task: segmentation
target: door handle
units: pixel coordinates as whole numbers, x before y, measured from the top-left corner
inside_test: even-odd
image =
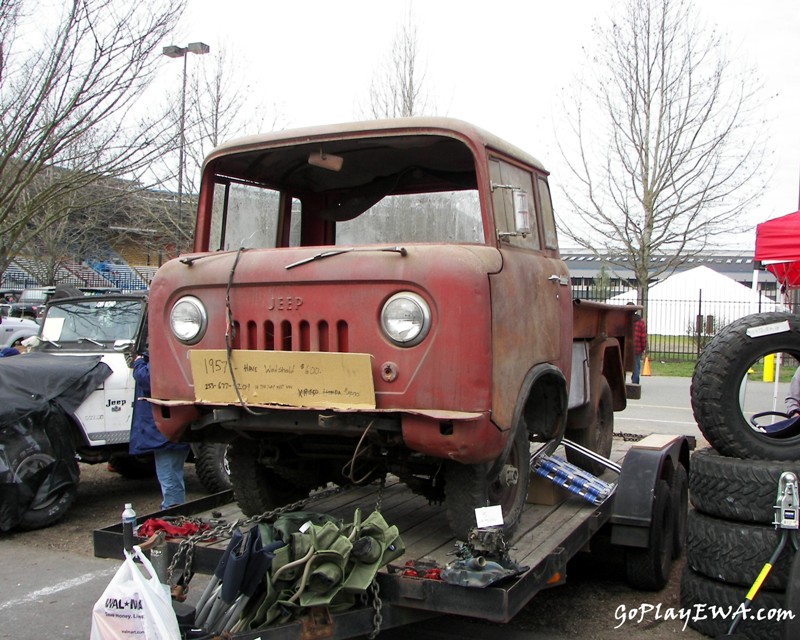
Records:
[[[555,274],[549,276],[548,280],[554,283],[556,283],[562,286],[568,286],[569,282],[567,277]]]

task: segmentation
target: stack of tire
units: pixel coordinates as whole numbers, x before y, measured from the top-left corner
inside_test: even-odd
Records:
[[[800,476],[800,435],[788,435],[782,438],[770,437],[753,429],[741,411],[739,393],[741,384],[753,364],[768,354],[781,352],[800,357],[800,316],[776,312],[750,315],[734,322],[719,332],[704,350],[696,365],[691,386],[691,399],[695,419],[711,447],[697,450],[691,459],[689,487],[692,509],[688,517],[687,562],[681,585],[681,607],[692,612],[688,625],[711,637],[727,633],[733,620],[727,606],[737,611],[778,544],[782,532],[772,524],[780,477],[787,470]],[[750,617],[741,619],[736,629],[737,636],[762,639],[795,637],[796,629],[775,619],[777,610],[788,608],[786,594],[794,551],[788,544],[752,601]],[[770,619],[753,619],[759,609]],[[712,607],[723,614],[714,618]]]

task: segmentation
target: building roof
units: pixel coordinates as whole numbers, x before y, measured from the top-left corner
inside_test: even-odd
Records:
[[[705,266],[717,272],[727,276],[739,282],[746,281],[751,282],[754,269],[760,268],[754,259],[754,253],[750,251],[715,251],[687,257],[675,271],[679,273],[700,266]],[[562,249],[561,257],[567,265],[573,278],[592,278],[596,276],[604,265],[612,276],[625,280],[635,278],[632,270],[610,262],[608,255],[600,256],[579,249]],[[761,269],[758,277],[760,281],[775,282],[775,278],[765,270]],[[667,257],[655,258],[666,263]],[[661,279],[666,278],[669,274],[665,274]]]

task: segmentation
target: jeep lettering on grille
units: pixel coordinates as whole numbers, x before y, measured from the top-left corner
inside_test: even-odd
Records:
[[[285,297],[271,297],[268,304],[267,309],[271,311],[275,310],[284,311],[298,310],[303,303],[303,299],[300,297],[294,297],[289,296]]]

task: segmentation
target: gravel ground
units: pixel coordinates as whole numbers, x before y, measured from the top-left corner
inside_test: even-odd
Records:
[[[525,637],[546,638],[572,637],[607,640],[628,639],[632,636],[653,639],[681,638],[692,640],[705,637],[690,629],[683,629],[683,621],[658,619],[653,612],[621,624],[620,613],[640,612],[642,605],[661,605],[661,611],[679,608],[679,583],[683,562],[674,565],[670,584],[660,593],[638,592],[627,586],[622,568],[612,553],[579,554],[569,567],[569,578],[565,585],[541,592],[515,618],[505,629],[505,633],[517,632]],[[117,523],[125,502],[132,502],[139,515],[158,511],[160,500],[157,479],[128,480],[106,469],[105,465],[82,465],[78,499],[64,518],[55,526],[40,530],[2,535],[0,539],[18,540],[31,547],[93,556],[92,531]],[[195,499],[206,495],[191,465],[186,466],[187,500]]]

